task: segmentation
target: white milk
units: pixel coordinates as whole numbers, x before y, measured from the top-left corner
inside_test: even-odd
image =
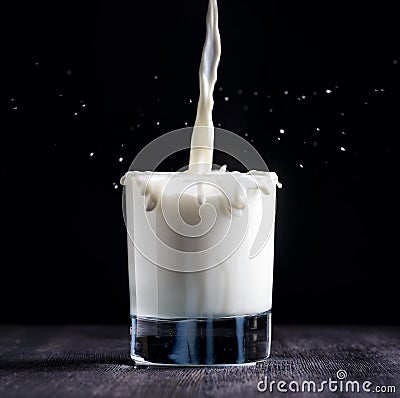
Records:
[[[125,185],[126,201],[126,222],[128,233],[128,253],[131,307],[131,315],[160,318],[214,317],[255,314],[271,309],[274,244],[275,192],[279,184],[276,174],[267,172],[227,173],[224,166],[218,172],[212,171],[214,132],[212,119],[213,95],[221,49],[218,27],[218,12],[216,0],[210,0],[207,17],[207,34],[200,67],[200,94],[195,125],[192,135],[189,170],[183,173],[128,172],[120,182]],[[265,242],[256,253],[252,252],[263,219],[267,226],[265,236],[260,236]]]
[[[181,173],[128,172],[124,179],[127,206],[126,219],[129,237],[128,243],[131,307],[133,315],[161,318],[223,316],[254,314],[271,309],[274,242],[275,193],[277,180],[275,173],[211,173],[200,176],[205,183],[206,205],[198,204],[196,186],[187,190],[183,189],[199,179],[197,174]],[[270,235],[265,236],[265,244],[257,255],[251,258],[251,250],[260,226],[263,215]]]
[[[191,147],[189,166],[189,172],[194,173],[201,173],[210,172],[212,167],[214,136],[214,131],[212,119],[213,102],[213,93],[217,77],[217,69],[219,64],[221,51],[221,45],[218,24],[218,10],[216,0],[210,0],[207,15],[207,31],[205,44],[203,50],[199,73],[200,91],[195,126],[192,134]]]

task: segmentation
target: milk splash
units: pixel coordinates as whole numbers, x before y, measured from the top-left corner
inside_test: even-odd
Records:
[[[214,103],[213,96],[214,89],[217,78],[217,71],[220,59],[221,51],[221,44],[218,26],[218,8],[216,0],[209,0],[207,19],[207,29],[206,38],[203,50],[199,73],[200,91],[195,124],[192,135],[189,168],[189,173],[200,174],[210,172],[212,168],[214,143],[214,128],[212,118],[212,112]]]

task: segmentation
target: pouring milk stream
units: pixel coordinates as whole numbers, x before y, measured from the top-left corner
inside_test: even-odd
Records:
[[[220,59],[221,51],[221,47],[220,36],[218,26],[218,9],[216,0],[210,0],[207,15],[207,28],[206,39],[203,50],[199,73],[200,91],[196,120],[192,135],[189,168],[189,172],[194,173],[206,173],[211,171],[212,167],[214,136],[214,130],[212,118],[212,112],[214,103],[213,98],[214,89],[217,78],[217,71]]]

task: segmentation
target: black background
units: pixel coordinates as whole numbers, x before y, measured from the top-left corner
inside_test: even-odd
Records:
[[[198,92],[198,69],[205,32],[206,1],[99,1],[11,2],[2,4],[3,41],[4,116],[1,120],[1,232],[0,322],[74,322],[129,323],[129,307],[125,232],[121,209],[121,188],[114,188],[139,150],[157,136],[194,122]],[[398,206],[395,139],[399,131],[399,53],[397,12],[383,2],[349,8],[349,2],[290,3],[283,2],[219,0],[222,55],[215,97],[214,122],[250,140],[285,186],[278,193],[273,309],[275,322],[398,323],[397,234],[394,218]]]

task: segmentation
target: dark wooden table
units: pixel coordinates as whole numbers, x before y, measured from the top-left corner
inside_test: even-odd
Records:
[[[0,328],[0,397],[86,397],[90,396],[107,397],[221,397],[251,397],[255,396],[298,397],[323,397],[400,396],[400,327],[312,326],[274,326],[273,331],[272,356],[267,362],[255,366],[214,368],[136,368],[129,357],[129,326],[5,326]],[[337,370],[346,370],[348,380],[362,382],[368,380],[372,381],[371,390],[379,386],[395,386],[397,391],[393,393],[329,393],[327,389],[322,393],[280,392],[275,389],[271,392],[262,393],[257,390],[257,383],[266,377],[270,380],[292,382],[313,381],[319,383],[330,378],[337,380]]]

